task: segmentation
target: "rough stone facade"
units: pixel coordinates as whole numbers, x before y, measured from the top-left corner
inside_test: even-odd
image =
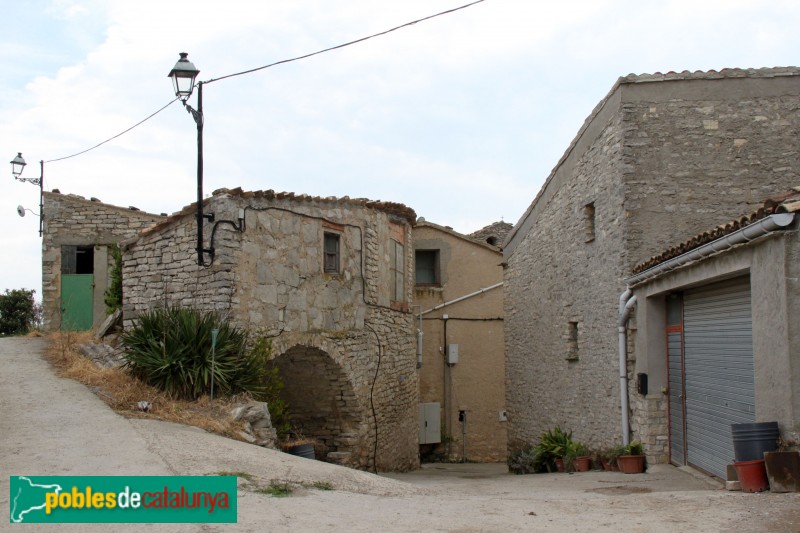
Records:
[[[124,208],[105,204],[94,198],[89,200],[77,195],[64,195],[57,192],[44,192],[43,197],[44,226],[42,250],[42,295],[44,330],[53,331],[61,328],[62,306],[62,246],[86,246],[94,248],[93,259],[94,286],[91,311],[93,326],[98,326],[106,317],[104,301],[104,294],[109,284],[109,274],[114,262],[108,251],[109,246],[136,235],[139,231],[160,221],[164,217],[143,212],[133,208]]]
[[[594,447],[606,447],[621,441],[617,331],[619,297],[633,266],[665,248],[678,235],[691,236],[755,208],[764,197],[798,182],[797,132],[800,127],[800,71],[792,68],[631,76],[621,78],[595,109],[505,243],[506,366],[510,449],[536,441],[541,432],[556,425],[573,430],[576,438]],[[629,380],[634,437],[644,439],[649,460],[663,462],[667,449],[663,397],[659,389],[641,398]],[[628,377],[633,378],[636,320],[630,323]]]
[[[206,247],[214,250],[213,262],[205,253],[207,266],[197,266],[194,205],[183,210],[126,245],[123,258],[124,309],[125,323],[128,327],[140,312],[156,306],[177,305],[217,311],[228,316],[233,323],[272,340],[273,356],[284,378],[286,396],[295,429],[319,441],[318,451],[346,465],[383,470],[406,470],[418,467],[417,390],[413,317],[409,311],[413,281],[413,250],[411,224],[415,219],[413,211],[401,205],[348,199],[316,198],[269,191],[253,193],[222,189],[205,202],[204,212],[214,212],[216,222],[205,222]],[[325,255],[332,238],[338,249],[335,265],[326,263]]]
[[[417,253],[426,253],[435,260],[436,280],[432,283],[424,283],[418,278],[414,293],[414,303],[422,317],[423,340],[422,363],[420,374],[420,403],[436,403],[440,405],[442,443],[422,445],[423,458],[430,453],[436,458],[482,462],[504,461],[506,457],[506,423],[502,414],[505,410],[503,307],[502,269],[502,254],[498,248],[429,222],[418,222],[414,229],[414,245]],[[459,361],[448,365],[446,355],[448,344],[458,345]],[[459,411],[464,411],[467,420],[459,420]],[[497,232],[485,232],[493,236]]]

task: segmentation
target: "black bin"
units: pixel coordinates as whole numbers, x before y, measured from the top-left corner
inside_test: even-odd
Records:
[[[760,422],[756,423],[731,424],[731,429],[733,440],[735,462],[758,460],[763,460],[763,453],[775,451],[778,449],[778,440],[780,435],[777,422]]]

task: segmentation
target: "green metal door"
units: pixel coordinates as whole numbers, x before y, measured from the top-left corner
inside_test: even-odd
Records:
[[[92,329],[93,321],[93,274],[61,274],[61,308],[62,316],[61,329],[68,331],[80,331]]]

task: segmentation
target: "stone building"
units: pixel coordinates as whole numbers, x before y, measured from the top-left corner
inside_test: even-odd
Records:
[[[94,197],[89,200],[73,194],[64,195],[54,191],[43,193],[42,296],[44,330],[50,331],[64,330],[86,330],[101,324],[106,317],[104,294],[109,285],[113,259],[109,251],[110,247],[137,234],[140,230],[161,220],[162,216],[142,212],[134,207],[125,208],[104,204]]]
[[[420,219],[414,229],[415,272],[414,306],[421,319],[422,339],[421,366],[419,372],[420,442],[423,459],[430,455],[447,459],[485,462],[504,461],[506,456],[505,392],[503,316],[502,255],[499,248],[486,243],[487,238],[503,239],[502,228],[482,233],[478,241],[446,228]]]
[[[636,266],[627,281],[636,298],[633,376],[647,376],[647,394],[633,394],[632,427],[645,441],[655,444],[668,441],[670,450],[659,459],[680,465],[689,464],[723,478],[735,455],[730,424],[777,421],[782,439],[800,443],[800,260],[800,233],[797,220],[800,209],[800,187],[789,193],[766,201],[763,207],[746,216],[709,229]]]
[[[124,318],[127,327],[139,312],[163,305],[187,306],[224,313],[234,324],[271,339],[274,358],[281,372],[294,428],[319,441],[318,455],[348,466],[393,471],[413,469],[419,465],[417,422],[418,389],[413,316],[409,309],[413,287],[413,247],[411,227],[415,220],[414,211],[399,204],[344,198],[321,198],[295,194],[220,189],[204,202],[204,213],[213,213],[215,220],[205,222],[205,266],[197,265],[195,208],[194,204],[143,232],[123,247]]]
[[[557,425],[574,431],[575,437],[596,448],[621,443],[623,421],[630,413],[620,405],[631,397],[634,438],[642,438],[651,463],[669,459],[669,440],[663,433],[664,419],[648,414],[663,413],[667,397],[659,387],[650,386],[646,395],[637,393],[634,362],[637,320],[635,315],[627,327],[628,358],[620,371],[618,323],[626,281],[636,265],[669,247],[678,236],[692,235],[756,209],[764,198],[795,185],[799,180],[797,132],[800,128],[800,71],[796,67],[627,76],[619,79],[605,98],[596,106],[524,215],[509,234],[504,250],[506,365],[510,449],[537,440],[542,431]]]

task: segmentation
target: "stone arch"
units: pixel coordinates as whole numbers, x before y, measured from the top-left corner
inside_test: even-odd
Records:
[[[361,405],[348,375],[329,353],[318,347],[302,344],[296,344],[273,359],[285,384],[281,396],[288,404],[293,429],[306,437],[313,438],[318,442],[317,453],[319,458],[351,466],[365,467],[359,463],[361,457],[364,425]]]

